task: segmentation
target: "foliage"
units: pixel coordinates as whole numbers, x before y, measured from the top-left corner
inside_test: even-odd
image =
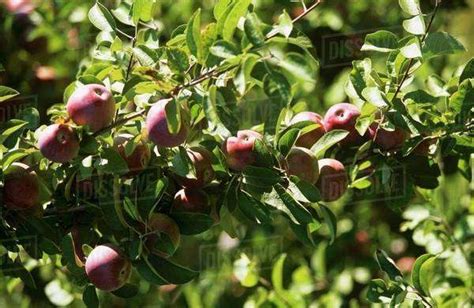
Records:
[[[339,306],[355,291],[354,285],[362,285],[369,302],[396,305],[411,302],[416,306],[461,306],[472,302],[472,200],[449,204],[441,196],[451,188],[448,180],[457,181],[458,190],[468,196],[473,148],[474,59],[453,70],[451,78],[445,79],[435,74],[427,76],[423,86],[414,83],[415,74],[435,58],[466,51],[461,42],[448,33],[433,29],[440,3],[436,0],[432,13],[424,14],[418,0],[399,0],[404,17],[402,34],[383,30],[368,34],[362,47],[371,56],[353,62],[344,90],[351,103],[361,111],[353,127],[364,142],[347,146],[342,142],[350,132],[337,129],[328,132],[309,149],[316,158],[335,158],[346,165],[349,189],[338,202],[323,202],[321,187],[289,175],[284,161],[300,136],[315,129],[313,122],[291,123],[293,116],[306,108],[307,95],[318,88],[313,78],[320,65],[313,43],[297,26],[297,22],[324,5],[318,1],[305,5],[295,17],[283,11],[272,25],[264,21],[263,16],[250,0],[219,0],[210,12],[196,8],[183,25],[177,25],[162,38],[158,22],[154,18],[162,6],[156,1],[124,1],[112,5],[96,2],[88,7],[88,19],[98,32],[90,54],[83,59],[75,78],[64,90],[63,102],[50,107],[46,124],[59,123],[72,127],[80,140],[79,154],[68,163],[48,161],[38,144],[38,138],[45,131],[38,111],[33,107],[1,125],[2,183],[6,182],[8,170],[17,162],[25,163],[38,174],[41,208],[21,211],[2,206],[2,271],[6,276],[19,278],[27,288],[37,288],[32,269],[45,265],[50,271],[45,293],[55,305],[68,305],[74,300],[73,293],[80,289],[87,307],[96,307],[110,295],[98,293],[85,274],[83,260],[99,244],[112,243],[120,247],[135,269],[129,282],[112,294],[133,301],[152,286],[184,285],[183,291],[186,302],[197,306],[203,287],[195,282],[206,278],[218,285],[221,275],[229,275],[248,292],[243,299],[249,307],[270,304],[278,306]],[[415,244],[423,246],[428,252],[417,257],[409,279],[380,246],[369,266],[336,264],[334,270],[328,266],[331,251],[350,228],[341,205],[363,204],[367,212],[367,203],[377,203],[383,213],[403,213],[402,231],[410,231]],[[265,246],[252,242],[262,227],[265,236],[282,234],[277,241],[289,237],[287,250],[311,247],[293,266],[290,279],[285,278],[286,254],[265,263],[243,252],[222,263],[214,277],[200,277],[195,269],[210,261],[203,254],[193,260],[182,255],[196,256],[196,247],[185,247],[185,239],[178,248],[168,230],[150,230],[154,215],[167,214],[177,225],[181,234],[197,238],[198,243],[209,241],[210,234],[225,231],[226,241],[231,243],[254,237],[250,245]],[[115,121],[97,130],[75,124],[65,107],[74,92],[88,84],[102,84],[112,93],[116,108]],[[174,197],[182,187],[182,178],[197,179],[199,169],[188,153],[195,145],[208,150],[215,179],[201,189],[208,196],[209,212],[174,212]],[[152,106],[166,98],[166,130],[175,136],[185,127],[188,131],[186,141],[175,147],[156,146],[150,143],[147,114]],[[226,141],[244,126],[263,135],[252,147],[256,159],[241,171],[230,168]],[[143,144],[152,149],[150,162],[133,177],[127,161],[116,148],[115,139],[124,134],[132,137],[123,148],[128,155]],[[409,136],[398,149],[385,149],[376,142],[378,133],[402,130]],[[262,119],[239,117],[239,109],[250,104],[270,106],[277,113]],[[10,87],[0,86],[0,104],[20,94]],[[376,272],[375,260],[385,275],[371,280]],[[224,249],[211,245],[211,250],[218,258]],[[366,138],[375,124],[375,138]],[[64,292],[54,301],[56,292]]]

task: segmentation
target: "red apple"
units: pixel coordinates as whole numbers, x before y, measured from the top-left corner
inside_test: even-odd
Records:
[[[313,154],[312,152],[305,148],[299,147],[293,147],[290,151],[286,158],[286,170],[289,176],[290,175],[298,176],[300,179],[313,184],[318,180],[319,174],[318,160]]]
[[[151,156],[151,152],[148,146],[142,142],[136,144],[134,150],[127,157],[125,147],[126,149],[127,143],[134,137],[131,135],[123,134],[118,136],[114,140],[114,146],[117,151],[127,164],[129,172],[128,171],[127,176],[132,176],[136,175],[142,171],[146,168],[150,160]]]
[[[31,13],[34,9],[35,7],[31,1],[32,0],[5,0],[5,5],[8,11],[13,14],[23,14],[27,15]]]
[[[73,128],[66,124],[54,124],[49,126],[43,131],[41,133],[38,140],[38,146],[43,156],[51,161],[59,163],[65,163],[74,159],[78,154],[80,146],[79,144],[79,140]]]
[[[119,248],[110,244],[103,245],[100,245],[95,247],[86,259],[85,266],[86,273],[90,281],[98,288],[105,291],[113,291],[122,287],[129,279],[131,272],[131,263]]]
[[[322,117],[318,114],[313,112],[301,112],[294,116],[290,123],[292,125],[301,122],[309,121],[314,123],[320,125],[320,126],[310,131],[305,133],[298,138],[296,142],[296,146],[308,148],[311,148],[326,132],[323,121]]]
[[[400,149],[407,137],[407,133],[402,129],[397,127],[392,131],[386,130],[382,128],[377,128],[380,126],[377,124],[372,124],[368,130],[368,134],[371,139],[381,148],[386,151]]]
[[[164,214],[158,213],[154,213],[148,222],[147,227],[148,227],[147,232],[150,233],[146,238],[145,244],[148,249],[154,253],[160,256],[165,257],[170,257],[178,247],[180,242],[180,231],[178,226],[175,221],[168,216]],[[168,238],[163,239],[164,234]]]
[[[357,119],[360,115],[359,109],[354,105],[346,103],[339,103],[329,108],[324,118],[324,125],[327,132],[337,129],[345,130],[349,132],[349,135],[343,140],[341,142],[342,145],[351,145],[360,143],[362,140],[362,138],[357,131],[355,127]]]
[[[228,165],[230,169],[237,171],[242,171],[247,166],[255,163],[256,159],[256,155],[254,152],[254,146],[257,139],[264,139],[262,135],[254,131],[250,130],[242,130],[237,132],[237,137],[228,137],[224,144],[223,151],[226,156],[226,160]]]
[[[322,200],[327,202],[334,201],[340,198],[345,192],[348,184],[348,180],[344,165],[340,162],[334,159],[322,159],[318,161],[319,165],[319,177],[317,185],[320,191]]]
[[[403,257],[399,259],[396,262],[397,267],[399,268],[401,272],[405,273],[409,273],[412,271],[414,264],[416,261],[417,260],[413,257]]]
[[[92,131],[95,132],[100,130],[111,124],[115,115],[115,103],[111,92],[105,87],[99,84],[87,84],[76,89],[69,98],[66,108],[69,115],[76,125],[88,125]]]
[[[174,198],[172,209],[173,212],[188,212],[209,214],[211,208],[209,199],[206,193],[201,190],[197,189],[192,189],[184,188],[177,192]]]
[[[215,175],[211,162],[211,155],[208,150],[202,147],[191,147],[187,152],[189,157],[193,164],[196,171],[196,178],[188,178],[177,176],[177,178],[180,184],[181,185],[188,188],[200,188],[208,184],[213,180]]]
[[[40,203],[39,198],[39,182],[36,173],[32,171],[30,171],[27,165],[20,163],[13,163],[4,173],[3,203],[7,209],[18,210],[27,210],[39,206]]]
[[[165,107],[170,100],[164,99],[155,103],[148,112],[146,122],[146,126],[150,140],[160,147],[173,147],[178,146],[184,143],[186,139],[188,134],[188,130],[186,124],[182,121],[180,129],[177,134],[173,134],[169,132],[167,121]]]

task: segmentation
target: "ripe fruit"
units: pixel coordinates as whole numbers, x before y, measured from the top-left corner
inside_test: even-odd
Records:
[[[345,139],[341,141],[341,144],[346,145],[351,145],[359,143],[363,139],[359,134],[355,128],[356,120],[360,116],[360,112],[358,108],[354,105],[346,103],[339,103],[329,108],[324,118],[324,125],[327,132],[337,129],[347,130],[349,133]]]
[[[286,170],[289,175],[294,175],[305,181],[314,184],[318,179],[319,175],[319,171],[318,162],[315,156],[308,149],[300,147],[293,147],[287,156],[286,161]]]
[[[313,112],[301,112],[294,116],[290,123],[292,125],[300,122],[309,121],[314,123],[320,125],[320,126],[302,135],[298,138],[296,142],[296,146],[308,148],[311,148],[326,132],[323,121],[322,117],[318,114]]]
[[[51,161],[59,163],[65,163],[74,159],[78,154],[80,146],[79,144],[79,140],[73,128],[66,124],[54,124],[49,126],[43,131],[41,133],[38,140],[38,146],[43,156]]]
[[[146,126],[150,140],[160,147],[174,147],[183,144],[187,138],[188,130],[183,120],[178,134],[173,134],[169,132],[167,121],[165,108],[169,100],[164,99],[157,102],[152,106],[148,113],[146,121]]]
[[[172,255],[179,245],[180,241],[180,231],[178,226],[175,221],[168,216],[160,213],[154,213],[148,222],[148,232],[152,234],[147,236],[146,241],[146,247],[154,253],[160,256],[164,257],[168,257]]]
[[[260,134],[251,130],[242,130],[237,132],[237,137],[230,137],[226,140],[224,144],[223,151],[226,156],[226,160],[229,168],[238,171],[242,171],[247,166],[253,164],[256,160],[256,155],[253,150],[254,150],[255,141],[264,137]]]
[[[340,198],[345,192],[347,188],[348,180],[344,165],[340,162],[334,159],[322,159],[318,161],[319,165],[319,178],[317,184],[321,194],[322,200],[327,202],[334,201]]]
[[[39,182],[36,173],[28,170],[30,168],[26,165],[21,163],[13,163],[5,172],[4,177],[3,202],[6,208],[14,210],[21,210],[32,209],[40,204],[39,197]]]
[[[172,210],[174,212],[188,212],[208,214],[211,209],[209,199],[206,193],[201,190],[184,188],[177,192],[174,198]]]
[[[105,291],[113,291],[122,287],[129,279],[131,272],[131,262],[127,259],[119,248],[110,244],[96,246],[87,258],[85,265],[86,274],[91,282],[98,288]]]
[[[33,4],[32,5],[31,0],[8,0],[4,2],[7,9],[10,13],[17,14],[23,14],[27,15],[31,13],[34,9],[35,8]]]
[[[417,260],[413,257],[403,257],[399,259],[396,262],[397,267],[399,268],[402,273],[409,273],[412,271],[414,264],[416,261]]]
[[[67,103],[67,111],[72,120],[78,125],[88,125],[93,132],[96,132],[112,123],[115,115],[115,103],[111,92],[105,87],[99,84],[88,84],[76,89],[70,97]]]
[[[377,129],[379,124],[374,124],[369,127],[368,132],[369,137],[381,148],[386,151],[393,150],[401,148],[403,144],[407,137],[407,133],[403,130],[397,127],[394,131],[389,131],[382,128]]]
[[[124,134],[117,136],[114,140],[114,146],[119,154],[124,160],[127,164],[129,172],[127,174],[128,176],[132,176],[137,174],[146,168],[150,160],[151,156],[151,151],[147,145],[141,142],[135,145],[134,151],[127,156],[126,152],[126,148],[127,144],[133,137],[132,135]]]
[[[213,180],[215,175],[211,162],[211,155],[207,149],[200,147],[193,147],[187,151],[188,155],[194,166],[196,171],[196,178],[188,178],[177,176],[179,183],[183,186],[189,188],[199,188],[204,186],[208,184]]]

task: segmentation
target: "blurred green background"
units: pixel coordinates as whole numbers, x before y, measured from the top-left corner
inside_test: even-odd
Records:
[[[246,240],[240,241],[230,238],[217,226],[198,237],[185,237],[176,259],[202,272],[199,279],[186,285],[154,287],[143,281],[135,281],[140,287],[140,296],[127,301],[101,292],[101,299],[112,307],[142,307],[173,306],[208,307],[212,306],[233,307],[256,307],[263,298],[273,297],[275,306],[349,307],[370,306],[365,299],[366,286],[370,279],[382,276],[373,255],[377,248],[382,248],[392,256],[406,273],[410,271],[414,258],[426,252],[438,253],[456,243],[432,231],[444,228],[458,241],[470,236],[466,230],[472,230],[473,222],[460,214],[467,208],[474,212],[468,182],[457,173],[451,174],[445,170],[441,182],[441,187],[433,191],[420,191],[410,207],[403,213],[392,211],[376,200],[368,200],[354,204],[338,203],[333,207],[338,219],[338,235],[333,244],[329,246],[327,230],[321,230],[321,241],[316,248],[305,246],[296,240],[283,220],[270,227],[251,225],[241,228]],[[6,68],[0,75],[0,83],[19,90],[24,98],[34,100],[45,121],[46,109],[53,104],[61,103],[65,87],[75,79],[75,73],[88,62],[83,60],[90,54],[97,32],[87,21],[87,12],[94,2],[90,0],[33,1],[35,8],[28,14],[11,13],[3,2],[0,6],[0,63]],[[351,67],[351,60],[361,59],[366,55],[359,51],[366,34],[378,30],[401,31],[402,13],[396,0],[332,0],[326,1],[296,26],[312,40],[320,64],[314,75],[315,82],[302,90],[298,100],[312,110],[321,111],[333,104],[347,99],[343,87]],[[65,279],[65,275],[58,269],[41,261],[32,260],[27,266],[40,284],[36,290],[26,287],[17,279],[0,278],[0,307],[35,307],[64,306],[83,307],[80,291]],[[452,0],[444,2],[434,27],[449,32],[465,45],[469,52],[460,55],[438,58],[425,65],[418,73],[414,88],[433,73],[446,77],[452,76],[455,67],[461,65],[474,55],[474,0]],[[176,27],[187,22],[195,9],[202,7],[204,18],[211,18],[214,1],[178,0],[160,0],[156,19],[164,42]],[[301,12],[301,3],[284,0],[255,0],[256,10],[263,20],[270,23],[284,10],[295,16]],[[251,103],[262,98],[257,96],[242,105],[242,115],[249,124],[276,116],[270,105]],[[278,287],[271,278],[279,272],[277,259],[287,256],[282,269],[282,292],[274,292]],[[469,260],[461,256],[460,261],[447,269],[455,271],[469,271]],[[446,224],[433,226],[427,216],[446,218]],[[431,1],[423,1],[424,13],[431,10]],[[115,1],[102,1],[108,8],[113,8]],[[428,219],[414,230],[414,221]]]

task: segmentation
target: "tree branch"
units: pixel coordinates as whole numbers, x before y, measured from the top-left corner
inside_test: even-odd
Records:
[[[192,80],[182,85],[178,85],[169,92],[169,95],[174,96],[178,94],[182,90],[186,88],[194,86],[214,77],[219,76],[237,67],[237,65],[233,65],[223,70],[219,70],[219,67],[214,68]],[[95,137],[98,136],[116,127],[124,124],[131,120],[141,116],[145,114],[145,110],[144,110],[123,118],[116,121],[110,125],[96,132],[91,136]],[[320,5],[322,0],[316,0],[311,6],[307,8],[299,15],[292,20],[293,24],[297,22],[306,16],[310,12]],[[265,39],[266,41],[270,39],[279,33],[271,31]],[[132,61],[130,61],[128,70],[127,71],[127,77],[128,79],[128,74],[131,68]],[[132,43],[135,44],[135,38]]]

